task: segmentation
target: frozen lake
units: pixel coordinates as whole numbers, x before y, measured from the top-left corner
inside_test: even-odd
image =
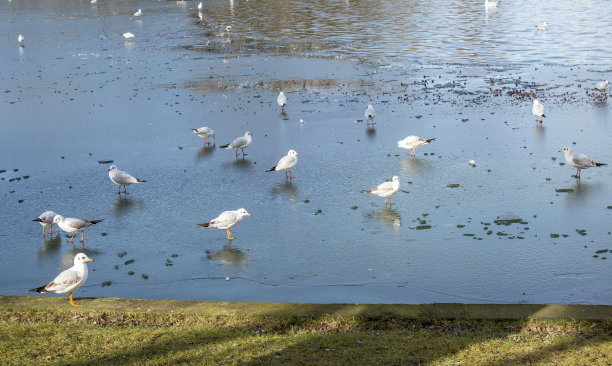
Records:
[[[430,302],[612,304],[612,186],[612,166],[583,170],[581,181],[570,176],[575,173],[558,150],[567,145],[599,162],[612,163],[610,145],[612,122],[608,100],[592,88],[599,81],[612,78],[612,18],[597,15],[611,13],[612,4],[589,1],[564,1],[535,5],[526,1],[503,2],[500,8],[486,11],[483,4],[446,1],[417,2],[303,1],[207,1],[199,18],[196,2],[100,1],[95,6],[86,1],[17,1],[0,3],[0,86],[0,221],[0,295],[25,295],[71,265],[74,255],[82,250],[92,258],[88,282],[74,296],[251,301],[371,303],[425,303]],[[86,231],[84,247],[68,243],[65,233],[42,236],[40,224],[30,221],[48,209],[68,217],[105,220]],[[224,231],[195,225],[242,206],[253,215],[231,230],[236,238],[229,246]],[[129,186],[127,195],[118,195],[106,172],[111,162],[147,183]],[[397,175],[402,182],[391,209],[385,207],[383,198],[359,193]],[[292,148],[301,154],[290,184],[281,172],[265,172]],[[395,145],[408,134],[437,139],[412,158]],[[249,130],[254,136],[246,158],[235,159],[233,152],[218,148]],[[216,131],[216,144],[206,148],[190,128],[209,126]],[[545,103],[547,116],[541,126],[530,112],[533,96]],[[369,103],[378,110],[374,128],[367,128],[362,114]],[[286,114],[276,105],[276,96],[283,89],[289,98]],[[127,43],[119,33],[134,32],[135,40]],[[535,24],[548,21],[548,31],[536,31]],[[25,47],[18,47],[17,34],[25,36]],[[140,20],[131,15],[140,7],[144,13]]]

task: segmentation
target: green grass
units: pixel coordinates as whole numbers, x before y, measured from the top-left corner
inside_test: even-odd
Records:
[[[492,320],[442,319],[423,315],[417,319],[401,316],[342,315],[321,312],[315,315],[288,315],[287,311],[279,311],[278,305],[270,305],[278,311],[264,311],[265,305],[246,304],[206,303],[203,307],[191,301],[185,308],[174,302],[167,309],[155,308],[155,303],[116,299],[103,301],[82,299],[80,307],[74,308],[63,298],[19,298],[12,302],[0,297],[0,365],[43,365],[50,364],[93,365],[122,364],[145,365],[188,364],[211,365],[276,365],[410,365],[415,364],[448,365],[510,365],[515,364],[612,365],[612,321],[606,320],[536,319]],[[332,306],[320,306],[321,309],[336,309]],[[102,306],[116,309],[107,311],[101,310]],[[290,305],[296,310],[301,305]],[[244,305],[246,310],[236,311]]]

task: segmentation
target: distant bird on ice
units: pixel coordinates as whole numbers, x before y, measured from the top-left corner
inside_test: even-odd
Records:
[[[216,139],[215,137],[215,133],[211,128],[207,127],[201,127],[197,129],[192,129],[193,133],[194,133],[201,137],[206,145],[210,145],[209,139],[211,136]]]
[[[573,167],[577,168],[577,173],[571,176],[580,179],[580,175],[581,169],[587,169],[591,167],[595,167],[606,166],[606,163],[598,163],[594,161],[589,159],[586,155],[577,153],[573,153],[569,147],[565,147],[558,151],[560,152],[564,152],[566,162]]]
[[[97,2],[97,0],[91,0],[90,3],[91,4],[96,4]]]
[[[277,97],[277,104],[281,107],[281,111],[284,111],[284,108],[287,104],[287,98],[283,91],[281,91]]]
[[[485,0],[485,8],[497,8],[501,1],[502,0],[498,1],[493,1]]]
[[[126,188],[128,185],[146,182],[146,180],[136,178],[127,173],[128,172],[118,170],[116,165],[111,165],[108,171],[110,180],[115,184],[119,186],[119,191],[116,193],[120,194],[122,185],[124,188],[124,193],[127,193]]]
[[[596,85],[596,89],[604,93],[607,98],[607,88],[609,84],[609,81],[607,80],[603,80],[605,81],[600,82]]]
[[[82,235],[79,241],[84,243],[84,230],[88,227],[96,224],[104,220],[83,220],[76,218],[65,218],[59,214],[54,217],[53,223],[58,225],[60,229],[64,231],[72,234],[72,238],[67,241],[72,243],[75,235],[77,232],[81,232]]]
[[[547,29],[547,23],[546,21],[541,24],[537,25],[536,24],[536,29],[539,31],[546,31]]]
[[[390,206],[394,204],[390,199],[391,196],[395,194],[399,191],[400,182],[398,176],[394,176],[390,182],[385,182],[377,186],[376,186],[369,190],[362,190],[361,193],[375,194],[381,197],[385,197],[385,206],[389,205]]]
[[[135,37],[133,33],[129,32],[128,32],[120,34],[127,40],[130,40],[134,38]]]
[[[220,148],[227,149],[235,149],[236,151],[236,157],[238,157],[238,150],[240,149],[242,152],[243,157],[247,155],[249,155],[244,153],[244,148],[248,147],[251,144],[252,140],[252,133],[248,131],[242,136],[237,138],[230,143],[225,145],[220,146]]]
[[[17,38],[17,39],[20,44],[20,46],[22,46],[23,48],[24,42],[24,38],[20,33]]]
[[[138,17],[140,17],[142,15],[142,11],[141,9],[137,9],[139,10],[137,11],[133,14],[133,16]]]
[[[202,2],[200,2],[197,7],[199,11],[202,11],[203,7],[203,6]]]
[[[43,233],[44,234],[53,234],[52,226],[54,225],[53,218],[57,215],[55,212],[51,211],[47,211],[43,213],[40,216],[33,220],[34,221],[38,222],[42,225]],[[45,228],[50,225],[50,231],[46,233]]]
[[[92,262],[93,260],[83,253],[78,253],[74,259],[74,265],[70,268],[62,272],[51,282],[43,286],[28,291],[40,293],[51,292],[61,294],[69,293],[69,301],[74,306],[79,305],[73,301],[72,293],[81,287],[86,282],[88,275],[88,271],[86,262]]]
[[[267,172],[274,171],[285,171],[287,179],[295,178],[291,174],[291,169],[297,164],[298,160],[297,155],[301,155],[294,150],[289,150],[288,154],[279,160],[279,162],[273,167],[265,171]]]
[[[216,218],[207,223],[197,224],[198,226],[209,227],[215,227],[222,230],[225,230],[227,234],[227,239],[230,240],[236,239],[232,235],[229,229],[241,222],[244,216],[252,216],[243,208],[233,211],[224,211]]]
[[[399,149],[400,148],[410,149],[411,153],[409,155],[414,157],[416,153],[416,149],[432,142],[436,140],[436,138],[426,139],[411,135],[412,136],[408,136],[402,140],[398,141],[397,145]]]
[[[370,103],[364,113],[364,117],[366,118],[366,125],[374,125],[374,119],[376,116],[376,112],[374,108]]]
[[[542,123],[543,121],[542,117],[546,117],[544,113],[544,106],[536,99],[534,99],[533,102],[532,108],[532,112],[536,117],[540,117],[539,122]],[[536,118],[536,122],[538,122],[538,118]]]
[[[232,29],[232,26],[228,25],[225,29],[228,34],[229,35]]]

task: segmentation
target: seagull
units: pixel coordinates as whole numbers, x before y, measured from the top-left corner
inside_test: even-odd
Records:
[[[376,116],[376,113],[374,107],[370,104],[369,104],[364,114],[364,115],[366,119],[366,123],[368,126],[371,122],[371,126],[372,125],[376,124],[373,121]]]
[[[536,99],[533,100],[532,112],[535,116],[540,118],[539,122],[542,123],[543,121],[542,117],[546,117],[544,113],[544,106]],[[538,119],[536,118],[536,122],[538,122]]]
[[[607,97],[607,93],[606,90],[609,84],[609,81],[607,80],[603,80],[605,81],[600,82],[596,85],[596,89],[602,92],[604,92],[606,97]]]
[[[412,136],[408,136],[402,140],[398,141],[397,145],[399,149],[400,148],[411,149],[411,153],[409,155],[414,157],[416,153],[416,149],[432,142],[436,140],[436,138],[426,139],[411,135]]]
[[[228,27],[227,25],[225,29],[227,32],[229,36],[230,31],[231,33],[232,26],[228,25]]]
[[[485,0],[485,8],[497,8],[501,1],[502,0],[498,1],[493,1]]]
[[[565,153],[565,159],[568,164],[572,166],[577,168],[577,173],[571,176],[580,179],[580,175],[581,169],[587,169],[591,167],[598,167],[608,165],[605,163],[598,163],[594,161],[589,159],[586,155],[577,153],[573,153],[569,147],[565,147],[558,151]]]
[[[137,9],[139,10],[133,14],[133,16],[138,17],[140,17],[142,15],[142,11],[141,9]]]
[[[252,216],[243,208],[233,211],[224,211],[216,218],[207,223],[197,224],[198,226],[209,227],[215,227],[222,230],[226,230],[228,240],[236,239],[230,235],[232,235],[229,229],[241,222],[244,216]]]
[[[362,190],[361,193],[375,194],[381,197],[385,197],[385,206],[389,205],[390,206],[395,204],[391,202],[390,197],[399,191],[400,182],[398,176],[394,176],[390,182],[388,181],[381,184],[369,190]]]
[[[80,242],[84,242],[84,230],[88,227],[96,224],[104,220],[83,220],[76,218],[65,218],[60,215],[56,215],[53,220],[53,224],[58,224],[59,228],[68,233],[72,233],[72,237],[67,241],[72,243],[76,232],[81,232],[82,236],[81,237]]]
[[[215,137],[215,133],[211,128],[207,127],[201,127],[197,129],[192,129],[192,131],[203,139],[205,144],[210,145],[209,138],[210,137],[216,138]]]
[[[243,157],[248,154],[244,154],[244,148],[248,147],[251,144],[252,140],[252,133],[248,131],[242,136],[237,138],[230,143],[225,145],[220,146],[220,148],[227,149],[236,149],[236,157],[238,157],[238,149],[242,150]]]
[[[97,2],[97,0],[91,0],[90,3],[91,4],[96,4]]]
[[[280,159],[278,163],[273,167],[265,171],[267,172],[274,171],[285,171],[287,179],[295,178],[291,174],[291,169],[297,164],[298,160],[297,155],[301,155],[294,150],[289,150],[287,155]],[[287,171],[289,172],[287,175]]]
[[[69,293],[69,301],[74,306],[79,305],[73,301],[72,293],[81,287],[86,282],[88,275],[88,271],[86,262],[93,262],[93,260],[83,253],[78,253],[74,259],[74,265],[70,268],[62,272],[52,281],[46,285],[33,289],[29,290],[29,292],[45,293],[50,292],[61,294]]]
[[[536,29],[539,31],[546,31],[547,29],[547,23],[546,21],[541,24],[537,25],[536,24]]]
[[[203,6],[202,2],[200,2],[197,7],[199,11],[202,11]]]
[[[277,97],[277,102],[280,107],[281,107],[281,111],[284,111],[284,108],[287,104],[287,98],[285,94],[281,91]]]
[[[119,191],[116,193],[120,194],[122,185],[124,188],[124,193],[127,193],[125,188],[129,185],[139,183],[146,182],[146,180],[136,178],[124,171],[121,171],[117,169],[116,165],[111,165],[109,169],[108,168],[109,176],[110,180],[115,184],[119,186]]]
[[[122,35],[126,40],[130,40],[135,37],[133,33],[129,32],[125,32],[127,33],[122,33]]]
[[[20,34],[19,34],[17,39],[21,46],[23,47],[24,39],[24,37]]]
[[[53,234],[52,227],[54,224],[53,220],[56,215],[57,215],[55,212],[51,211],[47,211],[43,213],[40,216],[33,220],[31,221],[35,221],[38,222],[42,225],[43,229],[43,234]],[[50,231],[48,232],[44,231],[46,226],[50,226]]]

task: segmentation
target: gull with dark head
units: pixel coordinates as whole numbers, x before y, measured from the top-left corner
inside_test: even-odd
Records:
[[[573,153],[569,147],[565,147],[561,149],[560,148],[559,152],[564,152],[566,162],[573,167],[577,168],[577,173],[571,176],[580,179],[580,175],[581,169],[587,169],[591,167],[595,167],[606,166],[606,163],[599,163],[589,159],[586,155],[577,153]]]
[[[124,171],[121,171],[117,169],[116,165],[111,165],[108,171],[110,180],[115,184],[119,186],[119,191],[116,193],[120,194],[122,185],[124,189],[124,193],[127,193],[126,188],[128,185],[141,183],[147,181],[142,179],[136,178]]]
[[[51,211],[45,211],[47,212],[43,212],[40,216],[33,220],[34,221],[39,222],[42,226],[43,234],[53,234],[52,226],[54,225],[53,218],[57,215],[55,212]],[[50,231],[46,233],[45,229],[48,225],[50,227]]]
[[[385,197],[385,206],[389,205],[390,206],[394,204],[390,199],[391,196],[395,194],[399,191],[400,183],[398,176],[394,176],[391,181],[388,181],[383,183],[368,190],[362,190],[361,193],[375,194],[381,197]]]
[[[240,208],[240,209],[232,211],[225,211],[221,213],[218,217],[206,223],[198,224],[198,226],[209,227],[215,227],[222,230],[225,230],[227,234],[227,239],[230,240],[236,239],[232,235],[229,229],[240,223],[245,216],[252,216],[244,208]]]
[[[84,220],[76,218],[65,218],[60,215],[56,215],[53,220],[53,224],[56,224],[64,231],[72,234],[72,237],[67,241],[72,243],[75,235],[77,232],[81,232],[82,235],[79,241],[84,243],[84,230],[88,227],[96,224],[104,220]]]
[[[74,306],[79,305],[73,301],[72,293],[81,287],[86,282],[88,275],[87,262],[93,262],[93,260],[83,253],[78,253],[74,259],[74,265],[70,268],[60,273],[54,280],[43,286],[29,290],[29,292],[45,293],[50,292],[61,294],[69,294],[69,301]]]
[[[252,133],[248,131],[242,136],[237,138],[230,143],[225,145],[220,146],[220,148],[227,149],[234,149],[237,151],[236,152],[235,156],[238,157],[239,153],[238,154],[238,150],[242,150],[242,155],[243,157],[247,155],[249,155],[244,153],[244,148],[248,147],[251,144],[252,140]]]

